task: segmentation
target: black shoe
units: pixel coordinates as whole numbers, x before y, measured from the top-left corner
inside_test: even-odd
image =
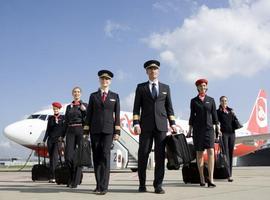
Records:
[[[71,184],[73,185],[68,186],[71,188],[77,188],[77,185]]]
[[[93,193],[98,193],[99,191],[96,187],[93,191]]]
[[[207,184],[204,183],[201,183],[200,181],[200,186],[203,187]]]
[[[99,195],[104,195],[109,191],[107,190],[102,190],[104,191],[100,191],[95,194]]]
[[[155,193],[158,194],[165,194],[165,190],[162,189],[162,187],[159,187],[155,188]]]
[[[56,180],[55,179],[51,179],[50,178],[49,183],[56,183]]]
[[[210,182],[210,181],[206,184],[208,184],[208,187],[215,187],[217,186],[213,183]]]
[[[228,177],[228,182],[233,182],[234,180],[230,177],[229,179]]]
[[[138,192],[147,192],[147,190],[145,186],[139,186]]]

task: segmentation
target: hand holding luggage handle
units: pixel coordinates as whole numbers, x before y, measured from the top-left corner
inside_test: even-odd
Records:
[[[218,140],[217,144],[218,142],[218,147],[217,152],[219,152],[223,154],[225,154],[225,149],[222,137],[220,136],[219,135],[217,142]]]
[[[43,164],[46,165],[46,154],[45,156],[46,152],[45,147],[45,143],[43,142],[39,143],[37,145],[38,163],[40,166],[40,150],[41,152],[40,148],[42,148],[39,146],[43,145],[43,155],[44,153],[43,160]]]

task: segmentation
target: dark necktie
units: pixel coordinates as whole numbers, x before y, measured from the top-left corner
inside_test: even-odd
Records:
[[[105,93],[104,91],[102,94],[102,102],[105,102],[107,95],[106,91]]]
[[[154,83],[152,83],[152,95],[153,99],[156,99],[157,97],[157,93],[156,84]]]

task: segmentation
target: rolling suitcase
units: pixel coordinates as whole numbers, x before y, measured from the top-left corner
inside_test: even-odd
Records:
[[[183,165],[182,170],[182,175],[183,181],[185,184],[190,183],[200,183],[200,177],[198,167],[196,162],[191,162],[191,163]],[[204,174],[206,181],[208,176],[208,171],[206,166],[204,166]]]
[[[49,168],[46,164],[45,151],[45,143],[43,147],[44,151],[44,157],[43,163],[41,163],[40,158],[40,152],[41,146],[40,148],[40,143],[38,143],[38,164],[36,164],[33,166],[31,171],[32,175],[32,180],[35,181],[45,181],[49,180],[50,176],[50,172]]]

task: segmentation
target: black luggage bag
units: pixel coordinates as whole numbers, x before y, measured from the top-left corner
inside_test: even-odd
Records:
[[[91,156],[91,145],[89,140],[87,139],[89,138],[83,138],[81,141],[81,142],[75,150],[74,161],[75,165],[79,167],[89,167],[89,168],[93,167]]]
[[[215,157],[214,175],[214,179],[225,179],[229,178],[230,174],[229,169],[229,165],[227,157],[225,153],[224,146],[223,142],[222,137],[219,137],[219,144],[218,148],[219,148]]]
[[[57,166],[56,165],[55,174],[55,180],[58,185],[63,184],[67,185],[70,181],[70,172],[71,174],[69,166],[64,162],[63,163],[62,158],[61,151],[62,145],[60,145],[60,149],[58,145],[58,150],[59,162]],[[65,148],[64,145],[64,141],[62,144],[63,144],[63,148]]]
[[[63,184],[67,185],[70,181],[70,171],[69,167],[65,164],[66,163],[60,162],[57,166],[55,170],[55,180],[58,185]]]
[[[183,181],[185,184],[190,183],[200,183],[200,177],[198,167],[196,162],[194,162],[187,164],[183,165],[182,170],[182,175]],[[208,171],[206,166],[204,166],[204,172],[205,180],[207,180],[208,176]]]
[[[35,181],[48,181],[50,177],[50,170],[48,166],[46,165],[45,150],[45,143],[43,147],[42,147],[44,151],[43,163],[41,163],[40,158],[41,149],[40,145],[42,144],[38,143],[38,164],[35,164],[32,168],[31,172],[32,174],[32,180]]]
[[[194,152],[194,150],[193,145],[187,143],[187,142],[186,138],[184,134],[174,134],[176,135],[171,135],[167,136],[166,146],[167,154],[168,161],[167,166],[168,169],[179,169],[181,164],[185,164],[189,163],[193,160],[195,159],[196,155]]]
[[[62,184],[67,185],[71,182],[71,170],[69,166],[62,160],[61,149],[62,147],[58,147],[58,151],[59,161],[58,165],[56,166],[55,173],[55,180],[58,185]],[[80,184],[81,184],[83,176],[83,173],[81,173]],[[65,145],[62,141],[63,147],[65,149]]]

